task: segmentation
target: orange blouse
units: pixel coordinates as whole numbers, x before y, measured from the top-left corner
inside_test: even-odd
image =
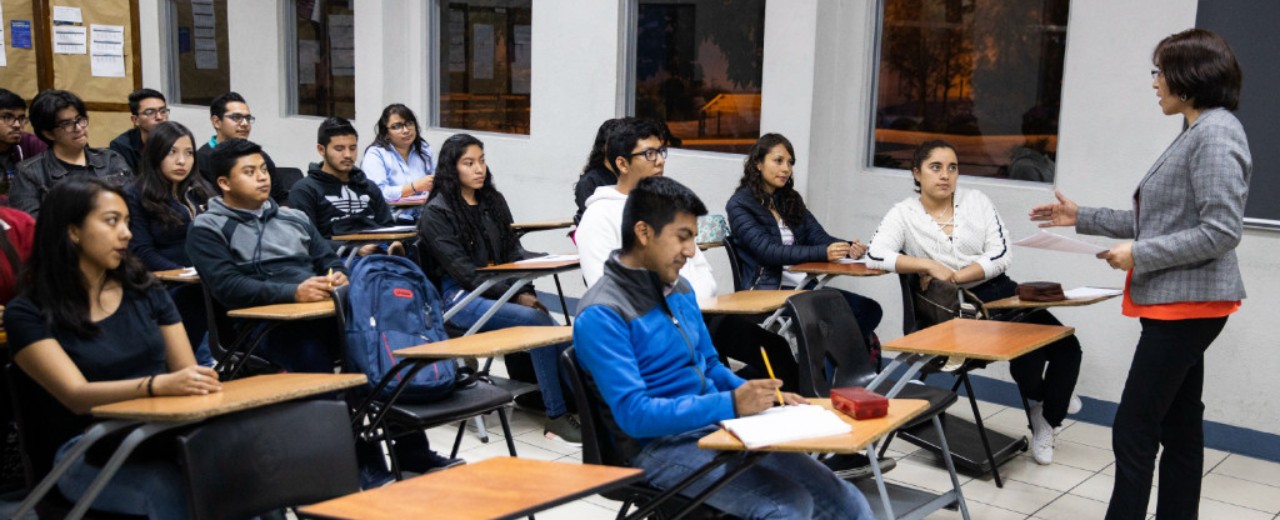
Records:
[[[1130,293],[1130,287],[1132,279],[1132,269],[1126,276],[1122,305],[1122,314],[1131,317],[1164,320],[1175,320],[1225,317],[1237,311],[1241,306],[1241,301],[1214,301],[1178,302],[1144,305],[1133,302]]]

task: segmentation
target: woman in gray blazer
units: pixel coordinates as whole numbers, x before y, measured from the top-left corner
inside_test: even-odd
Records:
[[[1185,128],[1137,185],[1132,210],[1081,207],[1057,192],[1058,202],[1033,208],[1030,217],[1044,226],[1074,226],[1078,233],[1129,239],[1098,255],[1114,268],[1128,271],[1122,308],[1125,315],[1141,318],[1142,330],[1113,425],[1116,478],[1106,519],[1145,518],[1158,446],[1164,445],[1156,515],[1162,519],[1195,517],[1198,509],[1203,461],[1203,408],[1204,352],[1223,329],[1228,316],[1239,308],[1245,293],[1234,248],[1240,243],[1252,160],[1243,128],[1231,112],[1237,108],[1242,74],[1232,49],[1221,37],[1207,30],[1191,29],[1165,38],[1153,52],[1153,86],[1164,114],[1185,117]]]

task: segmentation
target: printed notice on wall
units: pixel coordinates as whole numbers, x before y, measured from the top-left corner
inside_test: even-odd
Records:
[[[472,79],[494,79],[494,51],[495,47],[494,34],[494,26],[487,24],[475,24],[472,28],[472,37],[473,41],[472,52]]]
[[[82,12],[80,8],[64,6],[53,6],[53,24],[56,25],[66,24],[71,25],[83,23]]]
[[[124,26],[90,24],[90,32],[91,74],[96,77],[125,77],[124,44]]]
[[[218,51],[215,38],[217,21],[214,10],[213,0],[190,0],[193,19],[194,45],[195,51],[195,63],[197,69],[208,70],[218,68]]]
[[[7,56],[4,41],[5,41],[4,34],[5,31],[2,23],[0,25],[0,67],[7,67]],[[3,20],[3,9],[1,4],[0,7],[0,20]]]
[[[314,40],[298,40],[298,80],[300,85],[311,85],[316,83],[316,68],[319,61],[319,52],[320,46],[318,41]]]
[[[54,52],[57,54],[87,54],[87,49],[86,41],[87,35],[87,31],[85,27],[81,26],[59,26],[55,25],[53,28],[54,36]]]
[[[464,73],[466,68],[465,25],[465,11],[461,9],[450,9],[448,17],[448,40],[447,44],[448,54],[447,70],[451,73]]]
[[[333,76],[344,76],[349,77],[355,75],[354,52],[354,17],[350,15],[330,15],[329,20],[329,34],[331,54],[331,68]]]
[[[511,68],[511,92],[515,94],[529,94],[531,89],[531,25],[513,25],[514,58]]]
[[[28,49],[32,49],[31,20],[15,20],[10,21],[10,40],[14,48]]]

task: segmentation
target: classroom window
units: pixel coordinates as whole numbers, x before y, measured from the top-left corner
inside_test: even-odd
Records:
[[[744,154],[759,137],[765,4],[765,0],[640,0],[638,6],[635,31],[632,96],[633,115],[667,122],[673,137],[671,145],[680,148]]]
[[[293,68],[290,78],[293,90],[291,114],[323,117],[336,116],[351,119],[355,118],[354,13],[350,0],[290,0],[293,12],[294,31],[290,50],[293,54],[290,62]]]
[[[881,0],[881,21],[873,135],[873,166],[908,170],[915,147],[926,140],[945,139],[957,148],[961,174],[1053,183],[1067,31],[1069,0]]]
[[[438,106],[437,123],[441,127],[529,135],[531,76],[531,40],[532,0],[468,0],[464,1],[442,1],[439,6],[437,51],[438,73]]]
[[[230,91],[227,15],[227,0],[172,0],[170,4],[172,21],[169,26],[174,29],[172,45],[172,63],[174,75],[170,103],[207,106],[216,97]]]

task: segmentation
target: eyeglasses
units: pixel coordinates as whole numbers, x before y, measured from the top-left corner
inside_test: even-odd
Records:
[[[1160,76],[1162,76],[1163,72],[1161,69],[1158,68],[1150,70],[1151,74],[1153,80]]]
[[[72,127],[77,127],[82,129],[87,127],[89,124],[89,118],[86,116],[80,116],[74,119],[60,121],[55,124],[55,128],[68,132],[72,131]]]
[[[231,113],[223,115],[223,118],[228,119],[238,125],[246,123],[251,125],[257,120],[254,116],[247,114]]]
[[[8,126],[15,125],[21,127],[26,123],[28,119],[25,115],[17,115],[6,113],[0,114],[0,124]]]
[[[157,109],[155,108],[144,110],[138,114],[147,118],[153,118],[158,115],[167,116],[170,114],[170,109],[167,107]]]
[[[412,122],[397,122],[399,123],[392,124],[388,126],[388,129],[395,132],[401,132],[407,129],[416,129],[416,124]]]
[[[649,148],[642,151],[629,154],[627,158],[631,158],[642,155],[645,159],[651,162],[656,162],[657,158],[660,156],[665,159],[668,155],[668,148],[664,146],[659,148]]]

